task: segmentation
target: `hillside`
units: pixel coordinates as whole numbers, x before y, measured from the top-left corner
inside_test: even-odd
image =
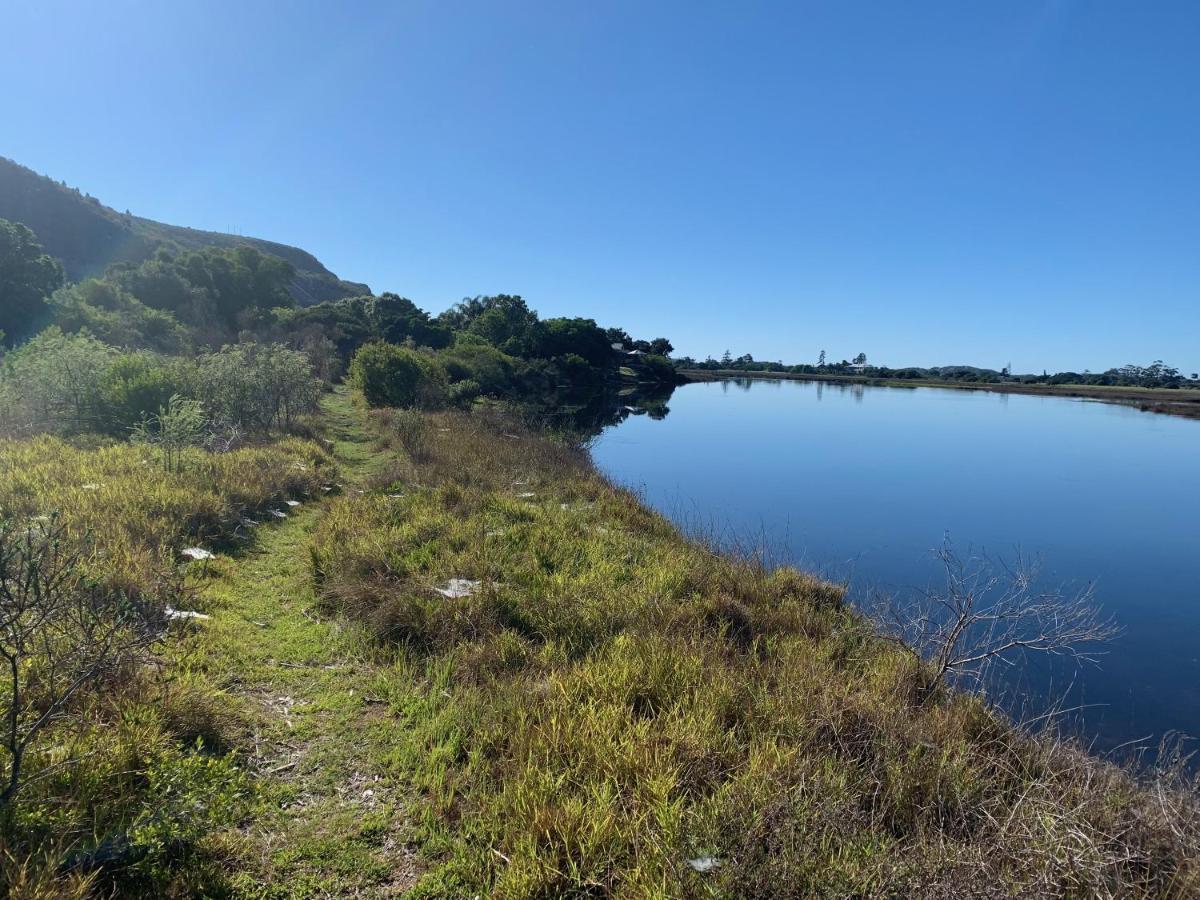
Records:
[[[28,225],[48,252],[62,261],[69,279],[76,280],[103,273],[106,267],[117,262],[141,262],[161,247],[184,250],[245,244],[286,260],[295,268],[296,277],[289,289],[300,305],[371,293],[367,285],[344,281],[324,267],[313,255],[301,249],[261,239],[186,228],[118,212],[92,197],[0,156],[0,218]]]

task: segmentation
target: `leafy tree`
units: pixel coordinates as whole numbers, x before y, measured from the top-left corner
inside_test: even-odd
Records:
[[[607,333],[596,325],[595,320],[580,318],[553,318],[542,322],[534,343],[530,348],[531,355],[545,359],[552,359],[570,354],[578,355],[591,367],[605,367],[615,359]]]
[[[315,411],[320,399],[321,385],[314,375],[311,364],[305,354],[282,345],[248,343],[224,347],[221,351],[203,355],[196,360],[190,371],[188,395],[205,399],[211,418],[220,426],[255,431],[288,430],[299,416]]]
[[[818,360],[817,364],[818,368],[823,368],[826,364],[826,350],[821,350],[819,354]]]
[[[524,372],[525,366],[521,361],[502,352],[478,336],[469,334],[459,334],[453,346],[441,352],[439,358],[452,385],[468,380],[477,386],[476,393],[497,396],[502,395],[515,388]]]
[[[187,340],[184,329],[171,313],[148,307],[113,282],[89,279],[56,292],[50,302],[56,324],[67,332],[88,331],[109,345],[145,348],[170,353],[179,353]]]
[[[866,354],[860,352],[852,361],[853,364],[858,365],[865,365],[867,360]]]
[[[248,246],[239,246],[231,249],[207,249],[182,254],[174,260],[175,270],[192,286],[205,291],[213,304],[216,315],[228,328],[246,323],[246,315],[279,307],[286,308],[294,306],[294,301],[287,289],[294,276],[294,268],[282,259],[262,253]]]
[[[674,348],[670,341],[662,337],[658,337],[649,342],[649,352],[658,356],[669,357]]]
[[[500,295],[468,298],[438,316],[439,323],[453,330],[465,331],[478,335],[510,355],[523,357],[529,355],[531,343],[535,343],[539,324],[537,314],[531,310],[519,295]]]
[[[624,329],[613,327],[604,330],[610,344],[621,344],[623,349],[630,349],[633,342],[632,337]]]
[[[0,337],[11,345],[35,332],[47,317],[46,299],[63,281],[62,267],[57,261],[45,253],[31,230],[23,225],[0,219]]]
[[[182,275],[169,251],[160,249],[154,257],[138,265],[124,264],[109,267],[104,279],[119,287],[150,308],[171,313],[181,322],[200,324],[216,315],[215,303],[206,290],[193,284]]]
[[[435,323],[425,311],[417,307],[412,301],[392,293],[385,293],[376,298],[372,298],[366,305],[366,315],[373,337],[391,343],[401,343],[410,338],[415,344],[439,349],[447,346],[451,340],[451,330],[443,324]]]

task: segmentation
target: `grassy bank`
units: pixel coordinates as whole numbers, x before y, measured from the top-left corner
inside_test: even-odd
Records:
[[[13,678],[19,677],[21,703],[14,703],[6,657],[5,722],[11,710],[22,735],[39,716],[46,720],[24,751],[20,793],[0,814],[0,885],[13,897],[63,897],[107,894],[158,895],[172,887],[181,897],[209,878],[213,858],[202,848],[208,833],[237,815],[252,788],[231,750],[229,726],[233,718],[224,698],[209,685],[180,676],[175,637],[158,633],[166,609],[203,610],[206,603],[198,582],[209,563],[189,563],[178,555],[183,547],[230,548],[250,540],[248,522],[272,509],[290,509],[285,501],[319,495],[331,461],[317,444],[293,439],[218,455],[192,450],[180,471],[165,471],[151,450],[122,444],[81,447],[46,437],[0,444],[0,517],[18,538],[6,546],[19,554],[26,530],[36,539],[47,522],[61,521],[62,553],[78,560],[78,572],[54,578],[78,592],[81,604],[99,596],[134,602],[149,614],[138,627],[151,630],[148,650],[90,671],[79,667],[88,647],[72,653],[67,644],[78,636],[62,620],[48,619],[34,637],[43,652],[27,646],[25,657],[13,656]],[[1,613],[5,654],[15,653],[22,621],[40,614],[37,607],[23,614],[14,608],[16,575],[7,556],[9,579]],[[87,685],[55,708],[55,684],[87,674]],[[5,779],[14,757],[6,745]]]
[[[338,499],[316,531],[313,571],[326,610],[363,624],[396,667],[385,687],[386,715],[404,723],[387,757],[388,777],[408,786],[426,869],[417,896],[1190,896],[1200,889],[1197,849],[1200,832],[1191,795],[1146,790],[1121,771],[1052,741],[1026,738],[972,696],[927,688],[928,680],[909,654],[878,639],[832,586],[787,569],[771,571],[697,546],[597,474],[584,454],[495,415],[380,413],[375,424],[398,457],[369,493]]]
[[[691,381],[716,381],[734,379],[816,381],[906,388],[927,387],[988,392],[1091,399],[1131,406],[1145,411],[1191,418],[1200,418],[1200,391],[1188,389],[1175,390],[1137,387],[1003,383],[984,383],[912,379],[886,379],[863,376],[800,374],[781,372],[751,372],[736,370],[684,370],[681,374]]]
[[[1174,785],[1147,785],[1058,743],[1022,736],[975,697],[935,688],[910,654],[878,638],[832,586],[790,569],[772,570],[686,540],[668,523],[598,475],[582,449],[495,412],[368,411],[343,391],[324,400],[321,445],[289,439],[230,454],[195,453],[178,475],[143,464],[142,449],[20,442],[0,445],[5,513],[27,517],[60,507],[95,574],[151,593],[169,583],[171,602],[211,617],[167,632],[147,665],[106,684],[45,736],[34,769],[50,773],[23,794],[0,839],[0,876],[12,896],[422,897],[1193,896],[1200,888],[1200,828],[1193,795]],[[178,547],[199,542],[217,552],[207,563],[175,563]],[[294,497],[285,520],[261,514]],[[320,488],[336,479],[343,490],[327,497]]]

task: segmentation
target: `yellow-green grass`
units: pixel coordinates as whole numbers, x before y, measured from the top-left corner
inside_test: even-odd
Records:
[[[156,657],[108,674],[95,688],[78,695],[66,712],[31,747],[24,766],[24,786],[0,824],[0,888],[13,896],[80,896],[119,889],[129,894],[191,896],[196,885],[209,882],[214,862],[195,850],[210,830],[233,819],[250,795],[250,784],[236,757],[237,709],[209,685],[179,677],[178,647],[169,636]],[[244,546],[230,539],[237,531],[249,538],[258,530],[243,527],[240,520],[279,506],[286,498],[317,496],[334,471],[330,457],[314,443],[292,439],[223,454],[190,452],[180,473],[165,472],[146,449],[120,444],[84,448],[51,437],[0,442],[0,516],[14,523],[58,514],[70,541],[80,548],[88,575],[129,594],[163,605],[204,607],[205,564],[181,565],[177,553],[183,546]],[[103,881],[92,884],[95,870],[103,870]],[[36,702],[37,682],[28,687]]]
[[[227,544],[235,533],[247,538],[252,531],[241,525],[242,518],[257,516],[287,500],[317,495],[331,473],[330,458],[315,442],[291,439],[221,454],[193,451],[186,456],[179,472],[164,471],[152,450],[123,443],[83,449],[57,438],[45,436],[23,441],[0,441],[0,516],[17,521],[58,514],[70,535],[89,546],[88,568],[116,585],[137,593],[155,585],[155,573],[174,563],[177,550],[196,543],[206,548]]]
[[[672,526],[597,474],[583,453],[489,415],[381,413],[376,424],[404,453],[368,494],[337,499],[318,528],[312,555],[313,574],[327,610],[367,624],[396,661],[379,688],[398,727],[385,759],[389,776],[409,785],[428,867],[417,896],[724,896],[1190,896],[1199,891],[1194,795],[1148,791],[1117,769],[1048,739],[1027,738],[971,695],[935,689],[910,653],[880,640],[832,586],[797,572],[726,557],[684,539]],[[449,599],[436,591],[454,577],[480,582],[472,595]]]

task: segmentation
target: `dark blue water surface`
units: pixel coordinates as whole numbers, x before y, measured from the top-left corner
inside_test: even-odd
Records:
[[[598,466],[620,483],[641,491],[648,503],[685,525],[717,529],[767,546],[784,560],[851,584],[853,597],[879,588],[899,594],[936,584],[938,569],[929,552],[949,534],[960,551],[1042,558],[1043,581],[1080,587],[1094,581],[1097,600],[1124,629],[1097,666],[1076,669],[1029,661],[1007,677],[1001,702],[1015,713],[1035,713],[1050,695],[1070,705],[1087,704],[1070,725],[1102,749],[1147,736],[1152,743],[1169,731],[1200,732],[1200,423],[1098,402],[927,388],[909,389],[787,381],[693,383],[675,391],[662,421],[635,415],[598,437],[592,452]]]

